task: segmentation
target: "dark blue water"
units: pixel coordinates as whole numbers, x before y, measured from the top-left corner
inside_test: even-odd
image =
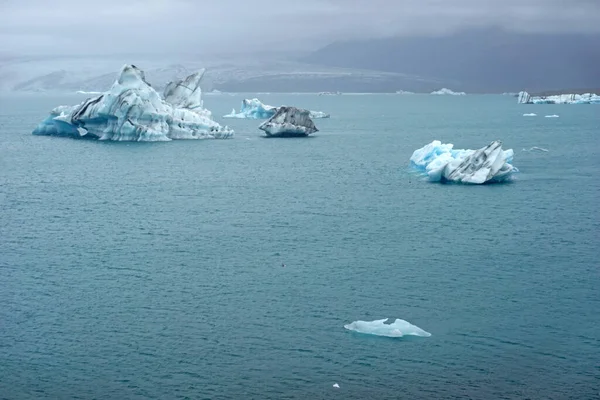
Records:
[[[30,132],[55,104],[76,104],[82,97],[1,97],[0,107],[0,398],[165,399],[361,399],[438,398],[507,399],[592,399],[600,396],[600,160],[600,108],[592,106],[518,106],[513,98],[494,96],[440,97],[426,96],[264,96],[265,104],[291,104],[332,113],[331,120],[315,120],[321,132],[308,139],[261,139],[257,121],[229,120],[238,134],[233,140],[156,143],[110,143],[30,136]],[[453,143],[458,148],[479,148],[498,138],[515,151],[514,163],[521,171],[513,184],[476,186],[430,184],[407,168],[411,152],[435,139]],[[347,322],[401,317],[433,334],[428,338],[393,339],[356,334],[342,328]],[[207,96],[205,103],[217,117],[237,107],[244,96]],[[521,152],[533,146],[548,148],[548,153]],[[542,118],[547,114],[560,114],[560,119]],[[521,117],[535,111],[538,118]]]

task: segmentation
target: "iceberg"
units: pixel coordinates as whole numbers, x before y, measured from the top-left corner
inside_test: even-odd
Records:
[[[259,127],[259,129],[264,131],[269,137],[291,137],[308,136],[308,135],[318,131],[314,123],[310,117],[310,111],[293,107],[283,106],[278,108],[277,112],[268,120],[262,123]]]
[[[206,70],[203,69],[195,73],[180,81],[170,82],[166,85],[163,96],[165,101],[173,106],[173,107],[186,109],[208,111],[203,109],[202,92],[200,87],[200,83]]]
[[[552,115],[546,115],[545,118],[559,118],[559,115],[554,114]]]
[[[280,107],[276,107],[263,104],[258,98],[251,99],[243,99],[239,114],[238,112],[237,114],[234,108],[230,114],[223,116],[223,118],[257,119],[268,119],[275,115],[275,114]],[[311,118],[329,118],[331,115],[318,111],[309,111]]]
[[[527,91],[521,91],[518,96],[518,104],[600,104],[600,96],[592,93],[576,94],[564,94],[548,96],[531,96]]]
[[[414,168],[426,173],[430,180],[436,182],[450,182],[478,184],[508,181],[518,169],[512,165],[514,151],[510,149],[505,151],[501,149],[501,141],[494,141],[489,145],[478,150],[462,149],[454,149],[452,144],[444,144],[436,140],[431,143],[413,152],[410,161]]]
[[[234,108],[230,114],[223,116],[223,118],[263,119],[267,119],[272,117],[277,112],[277,107],[275,107],[263,104],[259,99],[255,98],[251,99],[243,99],[241,107],[239,113],[236,113]]]
[[[430,337],[431,334],[416,326],[402,319],[397,319],[391,324],[384,323],[389,320],[385,319],[370,321],[355,321],[349,324],[344,325],[344,328],[359,333],[397,338],[405,336],[411,336]]]
[[[522,115],[524,116],[522,117],[534,117],[538,115],[534,113],[527,113]]]
[[[415,93],[410,91],[398,90],[397,92],[396,90],[396,94],[400,94],[404,95],[411,94],[415,94]]]
[[[442,89],[435,91],[431,92],[432,95],[452,95],[459,96],[466,95],[466,93],[464,92],[455,92],[451,90],[446,88],[442,88]]]
[[[182,81],[169,83],[165,91],[164,100],[148,83],[142,70],[133,65],[124,65],[117,79],[109,90],[98,96],[84,100],[81,104],[73,106],[59,106],[52,110],[49,116],[36,127],[32,134],[119,141],[167,141],[175,139],[193,139],[226,138],[233,136],[233,131],[227,127],[223,127],[211,119],[211,113],[202,107],[200,83],[204,71],[191,75]]]

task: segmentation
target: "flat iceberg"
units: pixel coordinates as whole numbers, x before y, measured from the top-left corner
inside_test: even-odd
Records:
[[[546,115],[545,118],[559,118],[559,115],[554,114],[552,115]]]
[[[525,149],[525,148],[521,151],[528,152],[538,151],[541,152],[547,152],[550,150],[536,146],[534,146],[529,149]]]
[[[512,164],[514,150],[502,150],[500,141],[494,141],[489,145],[478,150],[462,149],[454,149],[452,144],[444,144],[436,140],[431,143],[413,152],[410,161],[413,167],[426,173],[431,181],[438,182],[450,182],[478,184],[509,181],[513,173],[519,171]]]
[[[268,120],[262,123],[259,127],[259,129],[264,131],[269,137],[289,137],[308,136],[308,135],[318,131],[314,123],[310,117],[310,111],[293,107],[283,106],[278,108],[277,112]]]
[[[349,324],[344,325],[344,328],[353,331],[360,333],[381,336],[397,338],[405,336],[411,336],[430,337],[431,334],[414,325],[413,325],[406,321],[401,319],[397,319],[391,324],[384,323],[389,320],[385,319],[370,321],[355,321]]]
[[[442,88],[442,89],[435,91],[431,92],[432,95],[449,95],[462,96],[467,94],[464,92],[455,92],[451,90],[446,88]]]
[[[276,107],[263,104],[258,98],[251,99],[243,99],[239,113],[236,113],[234,108],[231,113],[223,116],[223,118],[255,119],[268,119],[274,116],[277,111],[280,107]],[[329,118],[330,115],[320,111],[309,111],[311,118]]]
[[[534,117],[538,115],[534,113],[533,113],[526,113],[522,115],[525,117]]]
[[[179,82],[169,83],[166,88],[164,101],[145,79],[144,72],[133,65],[125,65],[110,89],[97,97],[89,98],[75,106],[59,106],[52,110],[50,115],[35,128],[33,135],[48,135],[118,141],[168,141],[174,139],[193,139],[226,138],[233,136],[233,131],[227,127],[223,127],[211,119],[211,113],[202,107],[200,84],[203,72],[196,73]]]
[[[600,104],[600,95],[592,93],[576,94],[565,94],[546,96],[531,96],[527,91],[521,91],[518,96],[518,103],[521,104]]]

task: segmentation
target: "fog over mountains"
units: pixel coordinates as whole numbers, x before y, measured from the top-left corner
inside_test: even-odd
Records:
[[[540,33],[512,32],[497,28],[474,28],[440,36],[409,36],[337,41],[319,46],[313,51],[285,51],[279,47],[267,52],[234,52],[230,54],[194,53],[183,56],[176,54],[54,55],[23,56],[13,53],[0,54],[0,91],[53,92],[102,91],[109,88],[122,64],[132,63],[145,70],[150,83],[160,89],[170,80],[183,77],[201,68],[208,68],[203,85],[204,89],[232,92],[313,92],[330,91],[353,92],[395,92],[401,90],[427,93],[442,87],[473,93],[496,93],[526,90],[533,93],[537,92],[600,88],[600,33]]]

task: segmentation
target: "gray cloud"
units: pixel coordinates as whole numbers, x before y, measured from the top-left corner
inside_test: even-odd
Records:
[[[298,2],[289,0],[229,0],[207,1],[181,0],[111,0],[95,1],[73,0],[2,0],[0,4],[0,52],[39,54],[57,53],[62,54],[126,53],[131,52],[197,54],[209,52],[230,52],[267,50],[275,46],[281,50],[315,49],[335,40],[378,37],[396,35],[444,35],[463,28],[493,26],[521,32],[600,32],[600,1],[596,0],[303,0]]]

